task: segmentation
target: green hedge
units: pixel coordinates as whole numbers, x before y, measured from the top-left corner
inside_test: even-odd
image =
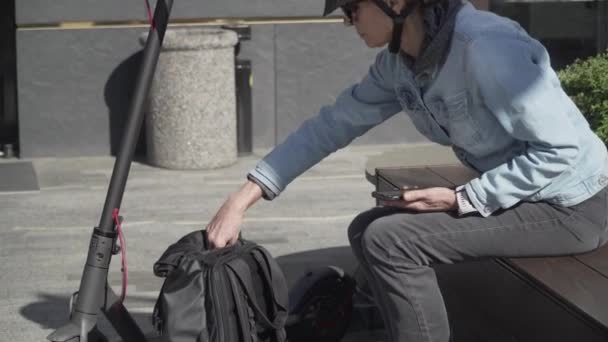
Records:
[[[563,88],[583,113],[598,136],[608,145],[608,51],[591,58],[577,61],[558,72]]]

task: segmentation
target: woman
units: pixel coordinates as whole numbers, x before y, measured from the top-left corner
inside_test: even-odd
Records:
[[[348,234],[352,248],[369,278],[371,290],[379,304],[391,341],[449,341],[448,319],[432,264],[461,262],[496,257],[550,256],[588,252],[606,241],[608,164],[606,148],[562,89],[543,46],[513,21],[475,8],[458,0],[442,0],[431,4],[413,0],[327,0],[325,15],[340,6],[368,47],[390,46],[381,52],[361,82],[345,90],[332,106],[323,107],[318,116],[307,121],[271,152],[249,174],[247,183],[225,202],[207,228],[212,244],[217,247],[233,243],[237,237],[245,210],[260,198],[273,199],[296,177],[330,153],[345,146],[356,137],[402,110],[408,114],[419,131],[432,141],[451,146],[462,163],[480,172],[479,177],[456,188],[429,188],[404,192],[401,200],[390,202],[361,214],[351,223]]]

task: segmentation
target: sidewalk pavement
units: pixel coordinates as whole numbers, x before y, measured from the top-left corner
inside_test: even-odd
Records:
[[[69,297],[78,288],[93,227],[98,224],[114,162],[113,157],[95,158],[47,159],[33,159],[41,189],[38,193],[0,194],[0,318],[0,340],[15,342],[45,341],[47,335],[67,322]],[[314,253],[322,249],[338,247],[342,257],[332,259],[346,268],[352,267],[346,230],[351,220],[360,212],[374,205],[370,193],[374,188],[365,178],[366,162],[396,148],[390,145],[349,147],[330,156],[294,181],[281,196],[271,202],[262,200],[248,210],[242,229],[244,237],[262,244],[276,257],[281,257],[290,263],[289,278],[306,268],[332,261],[331,253]],[[121,210],[124,220],[123,226],[127,243],[129,282],[126,305],[146,334],[152,331],[149,318],[162,281],[153,275],[152,266],[168,245],[191,231],[204,228],[226,198],[244,182],[246,173],[252,169],[263,153],[238,158],[237,163],[227,168],[204,171],[176,171],[157,168],[141,163],[133,163]],[[121,280],[119,256],[114,256],[108,282],[119,294]],[[104,318],[100,318],[98,326],[113,341],[120,340]],[[353,334],[349,340],[371,341],[369,337],[357,337]],[[294,257],[289,255],[305,252]]]

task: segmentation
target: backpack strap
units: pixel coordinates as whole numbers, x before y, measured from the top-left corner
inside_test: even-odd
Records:
[[[281,342],[286,341],[287,337],[284,327],[286,324],[288,317],[288,295],[286,282],[282,272],[274,259],[270,255],[265,248],[259,246],[251,252],[255,260],[258,264],[258,267],[262,268],[267,284],[272,285],[271,293],[274,304],[274,311],[275,317],[274,322],[283,328],[275,330],[276,341]]]
[[[231,290],[236,309],[237,311],[239,324],[243,341],[246,341],[248,337],[251,337],[251,332],[248,328],[250,325],[249,314],[244,311],[246,303],[243,302],[243,298],[239,294],[241,293],[238,288],[238,282],[237,278],[233,272],[227,272],[228,278],[231,286]],[[256,341],[253,338],[252,341]]]
[[[257,246],[259,247],[252,251],[252,255],[259,265],[262,270],[268,284],[272,286],[273,291],[271,293],[274,304],[278,307],[277,316],[281,316],[283,324],[287,318],[287,311],[288,295],[286,290],[287,288],[286,283],[281,270],[264,248]]]
[[[268,327],[278,330],[283,328],[283,322],[280,317],[275,317],[272,322],[260,308],[257,302],[253,284],[250,276],[251,270],[248,264],[241,259],[234,259],[225,265],[232,271],[243,287],[249,299],[256,316],[262,323]]]

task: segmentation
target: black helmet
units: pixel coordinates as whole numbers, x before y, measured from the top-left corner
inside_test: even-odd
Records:
[[[384,0],[370,0],[388,16],[393,20],[393,32],[391,41],[389,45],[389,51],[392,53],[399,53],[401,42],[401,38],[404,26],[405,19],[420,5],[424,5],[424,0],[409,0],[400,13],[395,12]],[[334,11],[338,8],[361,0],[325,0],[325,7],[323,16],[326,16]]]
[[[341,7],[349,3],[357,1],[358,0],[326,0],[325,3],[325,8],[322,16],[326,16],[333,12],[340,7]]]

